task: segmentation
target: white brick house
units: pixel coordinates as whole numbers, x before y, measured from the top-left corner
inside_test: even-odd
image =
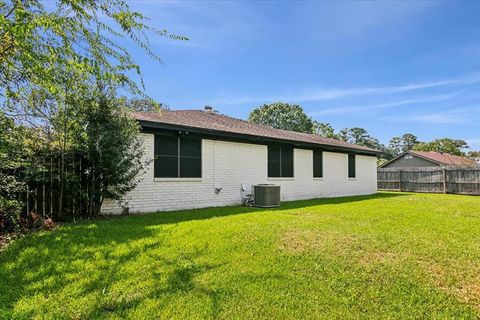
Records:
[[[152,160],[136,189],[125,196],[126,205],[131,213],[174,210],[240,204],[242,200],[242,188],[249,190],[252,185],[266,183],[281,185],[281,200],[293,200],[340,196],[373,194],[377,192],[376,169],[376,150],[314,135],[275,129],[250,123],[208,111],[192,110],[164,111],[160,114],[156,113],[135,113],[135,117],[141,123],[146,157]],[[117,214],[123,211],[116,202],[106,201],[101,209],[105,213]]]

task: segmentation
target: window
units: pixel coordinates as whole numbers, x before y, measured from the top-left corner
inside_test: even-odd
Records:
[[[165,178],[201,178],[201,139],[186,137],[182,137],[174,135],[155,135],[154,146],[154,177]]]
[[[323,176],[323,154],[322,150],[315,149],[317,150],[313,150],[313,177],[316,178],[322,178]]]
[[[268,177],[294,177],[293,162],[293,148],[285,145],[268,145]]]
[[[356,176],[356,172],[355,155],[348,155],[348,177],[351,178],[355,178]]]
[[[410,154],[405,154],[404,158],[407,160],[412,159],[413,159],[413,156]]]

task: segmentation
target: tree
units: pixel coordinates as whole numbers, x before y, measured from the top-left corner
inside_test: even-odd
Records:
[[[380,143],[378,139],[370,135],[366,130],[362,128],[355,127],[353,128],[347,128],[340,130],[338,135],[340,140],[359,145],[363,146],[382,151],[386,148],[384,145]]]
[[[480,151],[474,151],[472,150],[467,153],[467,157],[474,159],[480,159]]]
[[[135,98],[129,99],[125,98],[125,104],[127,108],[133,111],[148,112],[158,111],[163,110],[168,110],[168,106],[165,105],[161,103],[159,103],[151,99],[145,98]]]
[[[313,130],[315,134],[316,134],[323,137],[330,138],[338,139],[338,135],[336,134],[334,128],[329,124],[331,123],[321,123],[314,120]]]
[[[5,115],[4,113],[0,112],[0,201],[0,232],[9,232],[18,230],[18,220],[20,208],[20,202],[15,199],[15,194],[22,190],[22,184],[16,178],[14,173],[21,165],[21,161],[25,147],[23,144],[24,140],[24,134],[20,128],[16,126],[13,120]]]
[[[88,163],[91,176],[91,185],[89,197],[92,204],[89,210],[89,215],[97,215],[105,198],[121,201],[124,194],[134,188],[138,182],[137,176],[143,169],[146,164],[141,161],[144,151],[139,133],[139,124],[129,116],[128,107],[115,97],[114,91],[100,88],[89,102],[94,106],[86,109],[87,113],[81,121],[85,130],[85,134],[78,134],[76,139],[80,139],[78,145],[82,147]]]
[[[418,138],[414,135],[409,133],[405,133],[407,134],[402,135],[402,152],[413,150],[414,147],[419,143]]]
[[[462,150],[469,148],[468,144],[464,140],[447,138],[440,138],[442,139],[437,139],[430,142],[423,143],[419,143],[414,146],[414,150],[419,151],[432,151],[452,154],[460,156],[465,156],[465,152]]]
[[[52,120],[55,128],[65,126],[65,130],[47,132],[41,127],[27,127],[15,124],[11,118],[0,115],[0,202],[0,229],[8,228],[18,216],[14,206],[19,203],[12,201],[18,193],[25,190],[24,186],[43,189],[47,186],[52,194],[46,198],[54,197],[59,207],[54,207],[50,200],[50,207],[53,211],[50,217],[56,220],[71,220],[77,216],[92,217],[98,214],[105,198],[117,200],[121,203],[123,195],[134,188],[138,182],[138,175],[146,164],[143,160],[144,151],[140,137],[138,124],[130,115],[130,110],[123,99],[116,98],[115,89],[107,85],[96,86],[78,93],[69,100],[76,108],[61,109]],[[42,210],[48,214],[51,210]]]
[[[299,132],[312,133],[314,126],[313,120],[305,114],[304,110],[298,105],[289,104],[280,102],[278,102],[271,104],[266,104],[253,110],[250,114],[248,120],[253,123],[258,124],[266,125],[274,128]]]
[[[389,141],[388,151],[392,158],[396,156],[397,156],[403,152],[403,145],[401,137],[394,137]]]
[[[131,10],[126,2],[121,0],[57,0],[49,10],[38,0],[14,0],[0,1],[0,88],[0,96],[8,101],[23,99],[29,101],[31,92],[40,88],[54,95],[63,94],[66,81],[73,92],[87,81],[107,81],[124,87],[129,91],[140,94],[143,87],[139,66],[128,51],[119,44],[119,39],[126,37],[145,50],[147,54],[155,60],[161,61],[157,54],[152,51],[146,35],[149,33],[173,39],[187,40],[188,38],[169,34],[166,30],[158,30],[148,25],[146,16]],[[132,72],[140,77],[141,87],[131,76]],[[16,103],[9,103],[8,107],[15,108]]]
[[[133,186],[141,149],[136,143],[139,129],[134,120],[127,117],[125,104],[115,96],[116,89],[121,88],[134,95],[143,96],[143,84],[140,67],[126,48],[120,45],[122,38],[128,38],[155,60],[161,62],[160,57],[152,51],[147,35],[153,34],[171,39],[187,40],[188,38],[169,34],[166,30],[158,30],[148,25],[148,19],[140,13],[131,10],[124,0],[59,0],[46,4],[36,0],[0,0],[0,108],[9,118],[13,117],[29,127],[28,133],[34,133],[30,143],[35,146],[31,155],[23,156],[22,161],[32,164],[32,177],[46,156],[51,162],[50,174],[54,176],[59,188],[57,216],[63,215],[64,204],[81,202],[86,198],[89,202],[89,212],[96,215],[104,197],[117,198]],[[88,194],[75,199],[77,188],[86,182],[90,182]],[[41,143],[32,143],[38,138],[43,139]],[[24,152],[30,150],[22,147]]]
[[[388,153],[393,157],[397,156],[402,153],[412,150],[419,143],[418,139],[415,135],[408,133],[406,134],[405,134],[400,137],[393,137],[390,141],[388,149]]]

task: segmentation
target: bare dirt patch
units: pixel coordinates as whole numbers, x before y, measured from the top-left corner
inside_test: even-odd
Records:
[[[437,263],[426,264],[425,262],[422,262],[423,267],[429,276],[433,284],[441,290],[457,297],[457,299],[474,307],[478,310],[480,310],[480,266],[470,264],[469,268],[462,268],[460,269],[454,266],[441,265]],[[462,266],[468,265],[470,263],[462,262]]]
[[[353,235],[347,235],[321,231],[319,230],[309,230],[291,229],[282,234],[279,241],[279,249],[287,253],[296,254],[301,254],[306,252],[319,251],[327,251],[340,253],[349,251],[356,241],[356,237]]]
[[[375,250],[373,251],[367,251],[362,254],[359,258],[359,263],[363,265],[378,264],[391,264],[405,259],[405,255],[389,251]]]

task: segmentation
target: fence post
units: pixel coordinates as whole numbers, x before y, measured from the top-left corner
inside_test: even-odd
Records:
[[[447,169],[445,168],[443,168],[443,188],[444,193],[447,193],[447,177],[446,172],[447,174]]]
[[[402,170],[398,170],[399,174],[399,190],[401,193],[402,189]]]

